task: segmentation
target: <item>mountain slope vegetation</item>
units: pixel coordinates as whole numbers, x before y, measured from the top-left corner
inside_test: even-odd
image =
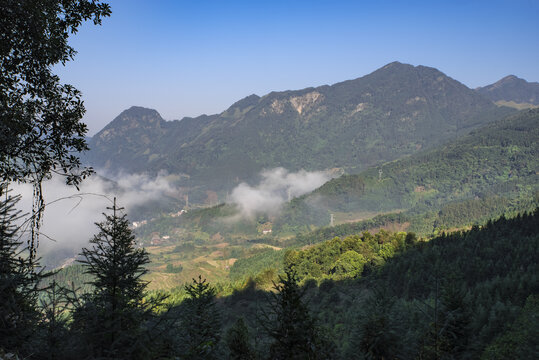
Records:
[[[356,358],[360,340],[369,341],[368,327],[382,328],[385,334],[397,332],[398,337],[384,345],[384,338],[379,338],[378,346],[391,346],[395,358],[443,358],[450,355],[454,358],[505,358],[520,358],[516,353],[531,355],[536,344],[532,334],[537,325],[536,320],[526,323],[518,316],[525,313],[537,317],[537,264],[539,212],[535,212],[509,219],[504,217],[468,231],[441,235],[427,242],[417,242],[410,233],[352,236],[341,239],[337,238],[300,251],[293,251],[284,256],[286,265],[296,269],[301,275],[310,294],[312,310],[318,313],[340,341],[342,358]],[[344,276],[357,279],[336,282],[328,279],[338,279]],[[372,307],[372,301],[382,307],[378,313]],[[524,326],[518,330],[513,324],[516,320]],[[312,279],[321,282],[318,288],[312,286]],[[383,250],[387,249],[401,249],[393,254]],[[513,335],[517,331],[522,333],[518,336]],[[505,341],[510,347],[502,346]]]
[[[130,172],[156,172],[163,170],[173,173],[189,175],[193,181],[211,183],[215,186],[229,185],[252,177],[262,169],[281,166],[291,170],[313,170],[341,167],[359,170],[404,156],[455,138],[494,120],[511,111],[507,108],[499,108],[479,94],[433,68],[409,65],[393,62],[364,77],[331,85],[294,91],[273,92],[262,97],[252,95],[237,102],[221,114],[168,122],[163,120],[156,111],[134,107],[125,111],[89,141],[91,150],[86,159],[96,167],[116,171],[120,169]]]
[[[312,193],[296,200],[301,204],[294,204],[285,210],[289,213],[285,219],[304,218],[298,215],[292,216],[295,209],[309,208],[310,202],[333,212],[383,212],[411,210],[416,214],[445,208],[447,217],[451,211],[451,203],[466,202],[468,209],[496,207],[500,205],[502,209],[509,206],[508,199],[526,198],[531,199],[537,195],[539,180],[539,145],[537,141],[539,137],[539,109],[522,111],[505,119],[476,130],[460,139],[433,150],[423,152],[370,169],[355,175],[346,175],[330,181]],[[319,224],[320,220],[312,218],[311,223]],[[324,220],[327,225],[328,216]]]
[[[493,84],[482,87],[476,89],[480,94],[497,103],[517,107],[519,106],[517,105],[530,107],[539,106],[539,83],[535,82],[529,82],[513,75],[509,75],[501,79]]]

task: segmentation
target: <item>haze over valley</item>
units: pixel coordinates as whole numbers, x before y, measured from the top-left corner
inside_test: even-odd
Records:
[[[441,226],[465,225],[466,216],[443,225],[434,213],[456,202],[481,201],[516,205],[533,194],[537,180],[534,174],[537,131],[534,120],[516,126],[535,113],[517,115],[520,108],[533,109],[537,84],[507,77],[493,85],[473,90],[433,68],[392,62],[364,77],[331,85],[294,91],[274,92],[261,97],[252,95],[233,104],[221,114],[171,121],[164,121],[157,111],[135,106],[124,111],[89,140],[90,151],[82,155],[85,162],[96,169],[99,176],[89,178],[80,191],[89,195],[62,201],[62,212],[89,231],[97,219],[96,210],[117,196],[135,225],[141,244],[168,244],[199,236],[243,243],[257,238],[276,244],[318,227],[364,220],[388,213],[412,214],[427,213],[430,220],[411,225],[411,229],[427,235]],[[58,242],[42,247],[55,249],[52,263],[58,265],[75,254],[85,238],[72,240],[72,234],[60,231],[65,218],[54,213],[50,218],[63,220],[46,222],[43,232]],[[61,182],[53,181],[46,187],[49,200],[63,197]],[[520,156],[500,163],[500,157],[521,141]],[[482,212],[480,219],[503,214],[497,205]],[[484,150],[492,159],[493,164],[473,145],[482,141],[492,144]],[[499,131],[508,122],[517,128],[526,127],[521,133]],[[465,152],[467,157],[463,169],[456,151]],[[473,180],[469,176],[482,174],[483,179]],[[494,98],[485,90],[497,89]],[[56,251],[68,243],[69,251]],[[525,184],[532,187],[526,190],[517,188]]]
[[[427,1],[207,1],[7,0],[0,1],[0,359],[40,359],[331,360],[479,360],[538,359],[539,297],[539,51],[539,3],[527,0]]]

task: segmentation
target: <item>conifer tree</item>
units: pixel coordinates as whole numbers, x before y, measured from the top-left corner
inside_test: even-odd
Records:
[[[85,258],[80,262],[86,265],[86,273],[92,276],[93,293],[87,295],[84,299],[83,305],[76,309],[74,316],[74,329],[79,335],[83,346],[87,349],[89,357],[122,358],[147,358],[148,344],[143,335],[143,324],[151,310],[151,305],[143,301],[147,284],[141,277],[148,271],[143,267],[150,261],[147,252],[143,249],[136,249],[134,245],[134,236],[128,225],[128,221],[125,214],[120,215],[121,208],[117,207],[115,198],[111,215],[104,214],[106,220],[96,224],[101,231],[91,239],[92,249],[84,248],[81,255]]]
[[[39,300],[39,308],[42,314],[41,320],[39,324],[39,329],[40,341],[38,350],[38,357],[44,359],[53,360],[74,357],[74,354],[69,354],[69,350],[73,350],[69,345],[69,340],[68,324],[71,320],[70,311],[72,311],[70,297],[68,296],[69,290],[59,285],[54,279],[51,284],[42,290]]]
[[[431,307],[431,324],[425,339],[427,342],[422,350],[422,356],[426,359],[458,359],[462,358],[468,344],[469,332],[469,321],[470,315],[468,311],[468,307],[464,300],[465,293],[452,275],[443,285],[440,292],[438,289],[438,279],[436,279],[436,289],[434,295],[434,307]]]
[[[374,288],[372,295],[362,304],[359,316],[359,320],[354,331],[348,350],[348,358],[353,359],[370,359],[374,360],[393,359],[400,359],[410,357],[402,355],[405,351],[403,347],[404,330],[398,325],[402,325],[398,314],[395,310],[395,298],[390,295],[387,291]]]
[[[304,293],[297,283],[296,275],[291,269],[287,269],[285,277],[279,276],[280,282],[273,285],[277,293],[272,293],[270,299],[270,312],[263,314],[262,324],[272,341],[270,348],[270,359],[330,359],[335,346],[323,333],[315,320],[302,300]]]
[[[198,280],[193,279],[193,283],[184,287],[190,297],[184,301],[182,308],[183,312],[182,317],[182,350],[183,358],[188,359],[214,359],[218,357],[218,345],[220,340],[221,322],[220,315],[215,302],[216,290],[206,280],[199,276]]]
[[[21,354],[25,354],[25,347],[31,347],[32,335],[38,320],[38,314],[36,310],[37,298],[37,285],[42,274],[36,271],[34,258],[29,254],[27,249],[19,239],[19,227],[15,224],[20,218],[20,213],[15,207],[21,196],[11,196],[7,184],[1,182],[0,187],[0,348],[6,351],[16,352]]]
[[[244,319],[240,317],[235,323],[228,331],[226,335],[226,343],[228,347],[229,351],[229,359],[236,360],[251,360],[255,359],[255,355],[249,340],[250,336],[249,331],[245,323]]]
[[[465,300],[465,293],[459,282],[452,279],[443,287],[442,291],[441,304],[442,312],[440,317],[440,321],[443,325],[441,336],[441,349],[445,358],[452,359],[462,359],[468,344],[469,332],[469,324],[470,314]]]

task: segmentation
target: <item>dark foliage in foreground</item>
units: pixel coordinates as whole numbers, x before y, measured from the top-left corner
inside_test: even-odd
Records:
[[[536,343],[533,333],[537,331],[537,308],[533,306],[539,292],[537,260],[539,248],[539,210],[509,219],[504,217],[470,230],[441,235],[427,242],[417,241],[410,232],[405,236],[388,233],[379,235],[376,241],[366,234],[339,239],[333,239],[285,256],[285,263],[300,272],[309,309],[328,330],[337,347],[332,356],[337,359],[364,358],[427,359],[534,358]],[[245,316],[246,323],[256,329],[257,305],[263,301],[262,293],[247,285],[244,291],[236,293],[225,304],[229,319],[233,319],[235,314]],[[377,260],[379,251],[394,242],[398,250],[376,265],[376,261],[365,266],[353,260],[359,257],[343,256],[352,250]],[[332,269],[350,268],[352,277],[342,276]]]
[[[256,282],[224,299],[216,299],[214,289],[201,278],[187,287],[189,298],[178,306],[156,308],[151,306],[164,298],[143,298],[145,285],[137,275],[144,272],[145,257],[141,251],[131,248],[132,234],[121,225],[125,218],[108,217],[96,238],[103,239],[114,234],[128,250],[121,258],[139,254],[139,266],[129,266],[121,271],[111,270],[105,278],[93,269],[94,291],[77,302],[68,291],[49,287],[43,302],[42,321],[36,316],[29,325],[35,336],[25,337],[23,332],[15,332],[23,341],[8,346],[3,337],[3,348],[31,358],[69,359],[84,353],[89,358],[164,358],[177,356],[193,359],[219,358],[378,359],[470,359],[532,358],[536,355],[537,305],[538,284],[539,210],[510,219],[504,217],[468,231],[444,234],[427,242],[419,240],[412,234],[383,232],[328,241],[285,256],[286,274],[269,294],[256,289]],[[299,286],[292,269],[301,270],[303,286]],[[311,272],[307,263],[318,264],[320,272]],[[38,314],[35,304],[28,307],[28,314]],[[220,335],[225,327],[230,327],[223,340]],[[118,232],[108,225],[115,224],[122,230]],[[35,352],[27,351],[31,343]],[[122,285],[114,290],[114,283]]]

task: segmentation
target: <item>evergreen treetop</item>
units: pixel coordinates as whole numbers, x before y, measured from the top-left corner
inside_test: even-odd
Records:
[[[150,343],[144,333],[143,325],[151,314],[153,304],[144,301],[145,291],[148,283],[141,278],[148,271],[143,267],[150,261],[147,252],[143,249],[135,249],[134,236],[128,225],[128,221],[125,214],[119,214],[124,209],[118,207],[114,198],[111,215],[104,214],[106,220],[96,224],[100,232],[90,240],[91,248],[85,248],[81,251],[84,258],[80,262],[87,266],[86,273],[92,276],[93,293],[86,295],[83,304],[74,313],[74,327],[81,337],[81,343],[90,357],[129,358],[143,358],[148,355]]]

